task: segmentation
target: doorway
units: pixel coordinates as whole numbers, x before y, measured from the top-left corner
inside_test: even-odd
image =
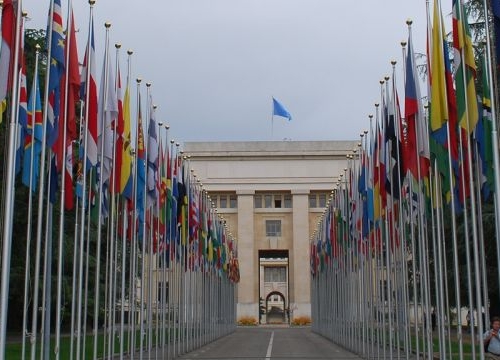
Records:
[[[272,323],[276,324],[289,322],[288,310],[289,304],[289,263],[288,250],[259,250],[259,323],[264,324]]]

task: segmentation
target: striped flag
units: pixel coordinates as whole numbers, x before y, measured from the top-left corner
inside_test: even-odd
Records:
[[[86,106],[85,112],[86,116],[87,137],[87,141],[84,146],[87,154],[87,161],[89,166],[93,167],[97,165],[97,140],[98,136],[97,131],[97,117],[98,105],[97,94],[95,48],[93,19],[91,19],[89,27],[89,38],[81,75],[81,90],[83,91],[82,98],[84,99]]]

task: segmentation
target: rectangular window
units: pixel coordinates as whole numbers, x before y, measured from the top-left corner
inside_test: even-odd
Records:
[[[319,194],[318,197],[319,203],[318,207],[324,208],[326,205],[326,194]]]
[[[282,206],[282,202],[281,195],[274,195],[274,208],[281,208]]]
[[[168,283],[158,282],[157,295],[158,295],[157,298],[158,302],[162,303],[168,303],[169,291],[169,285]]]
[[[219,204],[220,202],[219,208],[227,208],[227,196],[225,195],[220,195],[219,198]]]
[[[292,208],[292,198],[291,194],[285,194],[284,197],[284,208]]]
[[[316,200],[316,194],[310,194],[309,197],[309,207],[311,208],[315,208],[317,207]]]
[[[267,208],[272,208],[272,195],[268,194],[266,195],[264,195],[264,207]]]
[[[276,237],[281,236],[281,220],[266,220],[266,236],[272,237]]]
[[[237,196],[235,195],[230,195],[229,202],[230,208],[237,208]]]
[[[262,196],[260,195],[255,195],[254,198],[254,207],[257,208],[262,208]]]
[[[268,266],[264,268],[264,281],[267,282],[286,282],[286,267],[284,266]]]

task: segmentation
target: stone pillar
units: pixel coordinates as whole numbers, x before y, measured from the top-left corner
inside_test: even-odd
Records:
[[[238,201],[238,253],[240,269],[240,281],[238,285],[237,319],[244,316],[254,317],[258,321],[258,294],[257,289],[259,270],[256,261],[257,257],[254,245],[254,190],[242,190],[237,191]]]
[[[309,195],[309,190],[292,190],[293,202],[293,257],[291,260],[291,269],[293,272],[293,300],[290,307],[292,319],[299,316],[311,316],[310,289],[310,276],[309,245],[309,205],[308,201]]]

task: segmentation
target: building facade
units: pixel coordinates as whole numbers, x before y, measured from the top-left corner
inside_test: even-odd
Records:
[[[262,323],[286,322],[293,318],[311,315],[309,241],[335,184],[347,165],[346,154],[352,154],[357,145],[356,141],[319,141],[309,142],[282,141],[278,142],[191,142],[184,143],[184,152],[188,157],[191,168],[211,196],[212,201],[225,221],[230,231],[237,240],[240,269],[240,282],[238,286],[237,318],[246,317],[258,317]]]

